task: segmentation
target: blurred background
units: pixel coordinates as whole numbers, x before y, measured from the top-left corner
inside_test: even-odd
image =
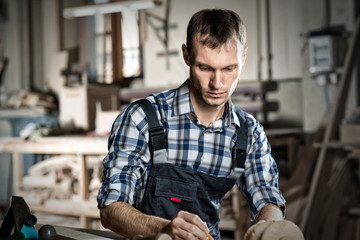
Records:
[[[118,113],[129,103],[152,93],[179,86],[188,76],[188,69],[182,58],[181,46],[185,41],[187,24],[193,13],[204,8],[228,8],[238,13],[246,24],[248,53],[239,84],[232,98],[234,103],[256,117],[264,126],[280,171],[280,186],[288,202],[287,218],[301,227],[307,239],[360,239],[359,173],[360,143],[360,69],[358,41],[360,2],[355,0],[123,0],[0,0],[0,153],[0,201],[2,216],[7,212],[12,194],[21,195],[38,214],[44,214],[45,222],[56,216],[69,217],[81,227],[100,228],[96,206],[96,194],[100,183],[101,161],[106,152],[106,141],[112,123]],[[240,239],[249,224],[247,206],[240,193],[232,192],[224,201],[221,211],[222,218],[221,229],[228,238]],[[70,222],[69,218],[55,223]],[[83,206],[78,212],[73,206]]]

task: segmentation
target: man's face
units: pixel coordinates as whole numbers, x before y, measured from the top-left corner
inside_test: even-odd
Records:
[[[190,93],[192,98],[193,104],[197,104],[198,107],[213,108],[218,108],[223,106],[231,96],[235,89],[241,72],[242,66],[246,57],[246,50],[240,42],[236,39],[232,39],[226,44],[215,49],[202,45],[198,40],[194,40],[193,44],[193,48],[190,53],[184,44],[183,47],[183,53],[185,62],[190,68]]]

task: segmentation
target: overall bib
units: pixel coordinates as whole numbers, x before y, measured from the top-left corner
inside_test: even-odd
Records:
[[[220,204],[224,196],[234,185],[240,177],[243,177],[244,165],[246,157],[247,135],[247,129],[244,118],[239,117],[241,128],[237,129],[237,138],[236,145],[233,150],[233,162],[231,172],[227,177],[217,177],[191,169],[177,166],[167,163],[167,157],[165,143],[165,134],[162,126],[160,125],[155,112],[150,102],[146,100],[141,100],[137,102],[142,107],[146,114],[149,123],[150,147],[152,155],[150,171],[144,195],[139,210],[144,213],[149,215],[153,215],[172,220],[181,209],[197,215],[206,223],[210,231],[210,235],[215,239],[220,239],[219,222],[219,210]]]

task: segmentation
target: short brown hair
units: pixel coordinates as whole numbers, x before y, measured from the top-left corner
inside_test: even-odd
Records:
[[[193,15],[189,22],[187,29],[187,37],[186,41],[187,47],[190,53],[193,46],[193,42],[197,37],[202,44],[210,47],[215,48],[224,44],[229,40],[234,37],[238,38],[241,44],[245,45],[246,41],[246,29],[243,22],[237,13],[231,10],[221,9],[205,9],[197,12]]]

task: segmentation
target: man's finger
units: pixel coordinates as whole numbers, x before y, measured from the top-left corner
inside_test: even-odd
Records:
[[[193,224],[197,226],[204,231],[208,232],[209,230],[206,223],[203,221],[202,220],[198,215],[194,214],[184,211],[179,211],[178,216],[182,217],[185,221]]]
[[[180,211],[177,216],[184,220],[183,227],[184,230],[189,232],[191,233],[198,238],[202,239],[206,239],[208,238],[206,234],[209,233],[209,230],[205,222],[202,221],[199,216],[185,211]]]

